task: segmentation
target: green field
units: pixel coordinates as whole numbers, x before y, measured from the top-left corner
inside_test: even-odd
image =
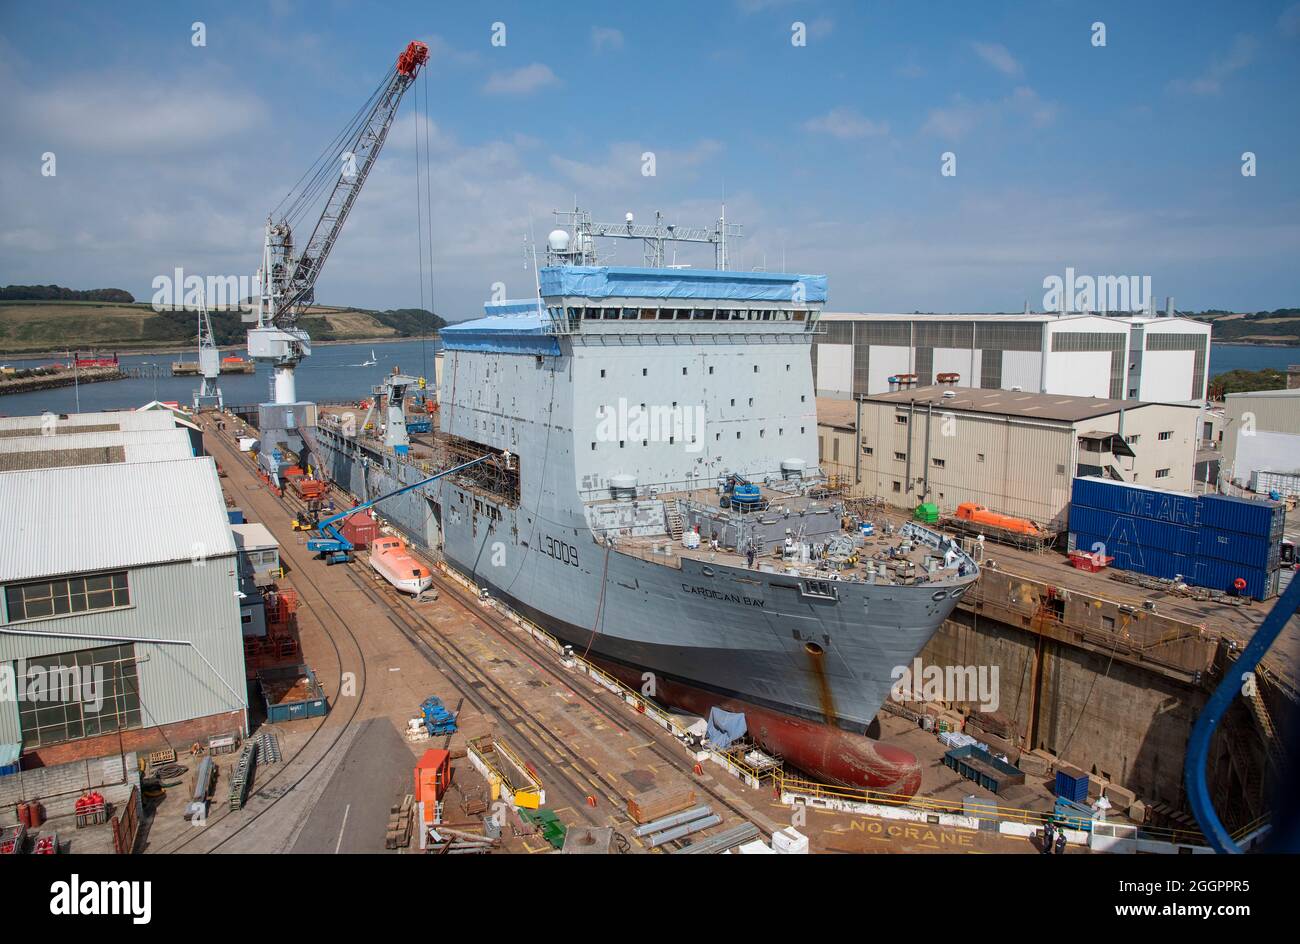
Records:
[[[76,349],[122,350],[185,347],[196,343],[196,313],[179,311],[156,312],[148,303],[34,300],[30,301],[0,301],[0,353],[7,355]],[[434,314],[413,309],[380,311],[314,306],[299,321],[316,342],[411,337],[435,333],[445,322]],[[238,312],[221,311],[211,313],[214,334],[219,345],[238,345],[244,342],[248,325],[242,323]]]

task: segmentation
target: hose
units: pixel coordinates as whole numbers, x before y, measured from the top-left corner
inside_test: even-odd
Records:
[[[1237,660],[1214,691],[1197,720],[1189,739],[1184,768],[1184,778],[1192,810],[1203,833],[1212,847],[1219,853],[1239,854],[1244,851],[1226,830],[1218,816],[1208,790],[1206,769],[1210,743],[1215,730],[1236,696],[1242,690],[1244,673],[1253,673],[1290,618],[1300,609],[1300,579],[1292,579],[1287,589],[1278,600]]]

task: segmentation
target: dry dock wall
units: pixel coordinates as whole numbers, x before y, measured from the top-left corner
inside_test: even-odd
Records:
[[[1182,767],[1187,739],[1220,669],[1220,639],[1200,627],[1157,613],[1080,594],[1063,592],[1037,580],[986,568],[980,580],[920,655],[926,666],[998,666],[997,711],[1014,726],[1016,747],[1059,759],[1126,788],[1146,802],[1183,807]],[[1235,765],[1218,737],[1209,764],[1211,779],[1224,788],[1241,792],[1241,744]],[[1248,738],[1250,751],[1262,762],[1263,745]],[[952,706],[975,712],[980,707],[968,702]]]

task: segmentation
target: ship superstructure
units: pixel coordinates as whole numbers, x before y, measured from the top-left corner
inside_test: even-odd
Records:
[[[977,576],[977,566],[954,542],[916,524],[881,539],[845,531],[845,506],[828,490],[817,464],[816,418],[809,348],[828,286],[822,275],[556,263],[538,270],[538,297],[488,305],[486,318],[443,328],[440,429],[434,440],[403,457],[345,434],[345,424],[323,420],[319,434],[328,472],[362,498],[425,474],[421,468],[491,451],[509,458],[413,492],[385,514],[415,542],[440,551],[449,565],[574,647],[670,705],[706,714],[712,706],[745,713],[753,739],[794,766],[828,779],[904,792],[920,784],[911,756],[863,738],[890,689],[894,667],[909,665]],[[551,253],[562,256],[586,234],[559,230],[549,238]]]

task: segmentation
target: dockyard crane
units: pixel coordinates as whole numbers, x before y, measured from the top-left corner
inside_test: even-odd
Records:
[[[309,404],[298,403],[294,369],[310,352],[310,336],[296,324],[301,314],[314,300],[314,286],[340,234],[349,213],[382,148],[402,98],[429,57],[428,45],[413,40],[397,59],[394,68],[351,123],[336,138],[338,152],[329,148],[280,205],[285,208],[279,219],[267,218],[255,311],[243,319],[256,325],[248,331],[249,356],[274,364],[274,401],[259,406],[259,424],[263,446],[258,460],[278,484],[281,468],[291,461],[278,446],[301,454],[304,431],[313,424]],[[294,220],[324,192],[333,176],[333,185],[308,240],[299,252],[295,243]]]
[[[220,411],[224,406],[222,394],[218,384],[220,369],[220,355],[212,328],[204,294],[200,292],[197,321],[199,349],[198,354],[198,364],[201,377],[200,385],[194,394],[193,405],[196,412],[206,407],[214,407]]]

